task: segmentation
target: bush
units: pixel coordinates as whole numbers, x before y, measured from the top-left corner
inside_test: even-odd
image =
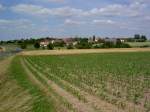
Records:
[[[37,41],[34,45],[35,48],[38,49],[40,48],[40,45]]]
[[[73,45],[71,44],[70,43],[67,47],[67,49],[74,49]]]
[[[150,47],[149,45],[142,45],[144,46],[139,46],[142,48]]]
[[[120,47],[121,48],[131,48],[131,46],[130,45],[126,43],[122,43]]]
[[[61,42],[54,42],[53,46],[58,47],[64,47],[65,45],[64,41],[59,41]]]
[[[115,44],[112,42],[105,42],[102,46],[102,48],[115,48]]]
[[[21,43],[20,46],[21,49],[26,49],[27,47],[26,43]]]
[[[88,49],[92,48],[92,44],[87,42],[78,42],[76,46],[77,49]]]
[[[49,43],[47,47],[49,50],[53,50],[54,49],[54,45],[51,43]]]
[[[95,44],[94,43],[93,48],[98,49],[98,48],[102,48],[102,44]]]
[[[129,44],[125,43],[118,42],[115,44],[112,42],[105,42],[102,46],[102,48],[131,48],[131,46]]]

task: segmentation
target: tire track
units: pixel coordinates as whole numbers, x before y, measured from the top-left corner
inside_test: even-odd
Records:
[[[50,98],[55,99],[55,103],[58,103],[59,101],[58,99],[58,102],[54,95],[52,95],[52,94],[46,86],[44,85],[38,80],[37,79],[32,72],[28,69],[23,60],[21,60],[21,64],[26,72],[29,78],[33,83],[34,81],[34,85],[35,84],[44,92],[47,97],[52,97]],[[71,112],[69,110],[64,107],[60,104],[56,104],[56,108],[58,112]]]
[[[46,84],[49,84],[52,89],[59,95],[66,99],[71,105],[72,103],[73,108],[77,110],[79,112],[96,112],[96,110],[87,103],[82,103],[84,102],[79,101],[79,99],[78,99],[71,94],[66,91],[60,87],[52,81],[50,80],[41,73],[38,71],[38,75],[44,80],[48,83]],[[30,63],[25,60],[26,64],[28,64],[31,68],[32,70],[37,71],[37,69],[33,67]]]

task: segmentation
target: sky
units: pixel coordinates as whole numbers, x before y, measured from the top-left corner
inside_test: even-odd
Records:
[[[129,37],[135,34],[143,34],[150,38],[150,0],[0,0],[0,40],[4,40],[24,38],[35,38],[51,36],[58,37],[82,36],[90,36],[94,35],[102,37]]]

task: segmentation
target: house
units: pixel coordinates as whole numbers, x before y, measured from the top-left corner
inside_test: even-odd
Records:
[[[127,41],[127,39],[125,38],[117,38],[120,39],[120,42],[123,43]]]
[[[97,38],[94,34],[94,36],[89,38],[88,41],[90,43],[95,43],[100,42],[98,41],[102,38],[98,37]]]
[[[117,38],[105,38],[104,40],[105,42],[109,42],[115,44],[117,43]]]
[[[126,41],[124,39],[116,38],[105,38],[104,41],[106,42],[110,42],[114,44],[118,43],[116,42],[124,43]]]
[[[50,40],[46,39],[44,39],[40,41],[40,46],[43,47],[47,47],[50,42]]]
[[[67,46],[70,45],[76,45],[77,43],[77,41],[73,38],[64,38],[63,40]]]
[[[126,41],[124,39],[120,39],[121,43],[124,43]]]
[[[57,43],[61,43],[65,42],[61,39],[55,39],[51,40],[52,45],[53,44]]]

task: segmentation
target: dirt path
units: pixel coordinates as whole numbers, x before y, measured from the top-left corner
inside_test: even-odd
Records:
[[[78,99],[71,94],[60,87],[52,81],[50,80],[42,74],[39,72],[38,73],[38,74],[42,79],[46,81],[48,85],[50,85],[55,92],[59,95],[66,99],[71,105],[72,103],[73,108],[74,108],[79,112],[95,112],[96,110],[88,104],[86,103],[82,103],[84,102],[79,101],[79,99]],[[32,70],[37,71],[37,70],[26,61],[25,60],[26,64],[28,64],[31,68]]]
[[[14,56],[7,58],[1,61],[0,62],[0,112],[31,112],[32,108],[32,103],[33,103],[32,101],[34,100],[30,94],[21,87],[18,85],[16,81],[10,78],[9,79],[9,75],[8,70],[11,65],[11,62],[14,57]]]
[[[5,59],[1,61],[0,62],[0,77],[6,73],[8,69],[12,59],[14,58],[12,57],[7,58],[9,59]]]
[[[108,49],[81,49],[65,50],[41,50],[29,51],[25,51],[19,54],[22,55],[60,55],[75,54],[79,54],[94,53],[108,53],[123,52],[146,52],[146,51],[150,52],[150,48],[112,48]]]
[[[47,97],[50,97],[56,100],[55,104],[56,102],[56,107],[58,112],[69,112],[69,110],[64,107],[60,104],[58,104],[57,100],[49,90],[48,87],[47,87],[39,81],[29,69],[28,69],[23,60],[21,60],[21,64],[26,72],[30,80],[35,84],[45,93]]]

